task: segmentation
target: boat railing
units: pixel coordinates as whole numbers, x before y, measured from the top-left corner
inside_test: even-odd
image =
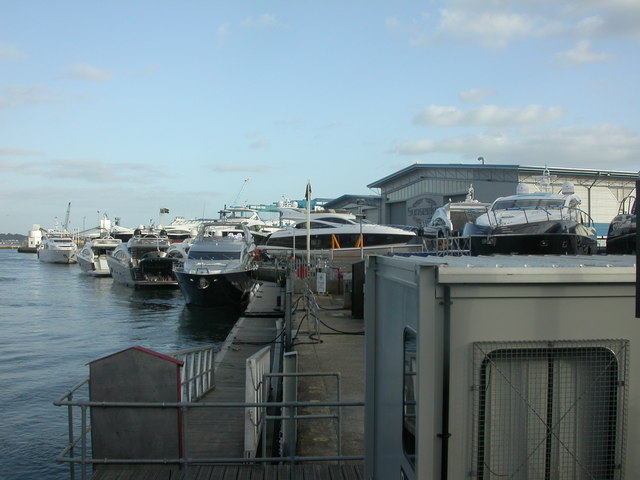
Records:
[[[619,206],[618,215],[632,214],[635,213],[635,204],[636,198],[634,194],[629,194],[621,201]]]

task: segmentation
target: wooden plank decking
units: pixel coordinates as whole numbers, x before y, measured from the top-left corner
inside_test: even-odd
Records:
[[[182,471],[176,468],[167,468],[153,471],[129,470],[107,470],[98,475],[94,476],[94,480],[290,480],[295,476],[295,480],[364,480],[363,467],[361,463],[356,465],[299,465],[295,467],[295,475],[288,465],[227,465],[190,467],[187,479]]]
[[[282,290],[274,283],[264,283],[260,287],[247,309],[247,316],[241,318],[230,334],[229,340],[218,355],[216,361],[216,388],[202,398],[200,402],[245,402],[245,367],[246,359],[273,341],[277,336],[275,319],[267,316],[275,310],[276,298]],[[192,408],[188,413],[188,458],[242,458],[244,454],[244,430],[245,408]],[[264,311],[265,317],[258,316]]]
[[[216,356],[215,388],[205,395],[199,402],[245,402],[245,369],[246,359],[272,342],[277,337],[275,312],[277,313],[277,296],[281,294],[281,288],[274,283],[262,283],[247,309],[245,316],[240,318],[233,328],[221,350]],[[244,457],[244,427],[245,407],[219,408],[207,408],[190,408],[187,414],[187,436],[186,453],[190,459],[239,458]],[[126,467],[120,470],[112,465],[105,468],[97,467],[93,478],[97,480],[120,480],[139,479],[152,480],[170,478],[181,478],[182,473],[175,467]],[[243,478],[269,478],[278,479],[280,474],[255,477],[251,474],[234,477],[232,473],[236,467],[214,466],[190,467],[193,472],[188,476],[192,479]],[[258,465],[253,467],[269,473],[270,469]]]
[[[243,464],[239,465],[189,465],[186,470],[175,465],[140,466],[136,468],[130,466],[97,468],[92,480],[315,480],[364,480],[363,462],[351,462],[347,464],[297,464],[293,472],[290,465]],[[222,350],[216,358],[216,388],[202,398],[201,402],[245,402],[245,367],[246,359],[274,340],[277,335],[274,314],[277,310],[276,297],[281,294],[281,289],[276,284],[264,283],[256,294],[245,315],[236,324]],[[188,410],[187,454],[190,459],[241,458],[244,453],[244,425],[245,407],[221,408],[192,408]]]

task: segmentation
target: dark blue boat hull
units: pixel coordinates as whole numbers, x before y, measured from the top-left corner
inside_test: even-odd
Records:
[[[499,226],[488,229],[485,235],[471,236],[471,255],[512,254],[535,255],[593,255],[597,253],[597,241],[595,237],[589,234],[589,230],[582,224],[576,222],[560,220],[562,221],[536,222],[523,224]]]
[[[244,310],[249,301],[251,290],[255,283],[253,271],[245,271],[221,274],[194,274],[177,271],[175,273],[186,304],[210,307],[229,305],[238,306]]]

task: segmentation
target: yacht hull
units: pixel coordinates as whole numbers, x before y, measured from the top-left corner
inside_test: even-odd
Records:
[[[622,214],[615,217],[611,222],[608,231],[606,247],[607,254],[632,254],[636,253],[636,216],[634,212],[631,214]]]
[[[538,255],[592,255],[597,253],[597,242],[596,237],[590,234],[590,230],[580,223],[567,220],[558,220],[554,221],[545,221],[522,224],[503,225],[491,228],[470,225],[465,232],[470,235],[470,255],[509,254]]]
[[[593,255],[597,253],[596,239],[575,234],[531,234],[527,235],[509,234],[499,235],[480,236],[470,237],[470,255],[514,254],[531,255]]]
[[[210,307],[229,305],[238,306],[244,309],[248,303],[251,290],[255,283],[255,279],[253,275],[253,270],[212,274],[187,273],[178,271],[174,272],[177,278],[178,284],[183,294],[186,304]]]
[[[120,262],[112,257],[107,258],[111,275],[116,283],[130,287],[139,288],[177,288],[178,284],[172,271],[173,263],[170,259],[158,259],[153,262],[146,261],[142,262],[136,267]]]
[[[635,231],[613,237],[608,237],[606,247],[607,254],[636,254],[636,233]]]
[[[48,263],[67,264],[72,264],[77,263],[77,258],[75,250],[58,250],[49,249],[45,250],[38,251],[38,259],[42,262]]]
[[[89,259],[79,255],[77,257],[77,262],[82,271],[88,275],[98,277],[106,277],[111,275],[107,262],[106,257],[102,256],[93,259]]]

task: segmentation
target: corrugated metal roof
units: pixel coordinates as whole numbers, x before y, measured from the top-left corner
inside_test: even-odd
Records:
[[[582,175],[591,177],[595,176],[621,178],[635,180],[639,178],[638,172],[594,169],[559,167],[531,166],[492,164],[420,164],[416,163],[378,180],[367,185],[368,188],[381,188],[385,185],[393,181],[403,177],[415,171],[440,168],[483,170],[515,170],[525,173],[533,173],[540,174],[546,167],[552,173],[559,174],[580,176]]]

